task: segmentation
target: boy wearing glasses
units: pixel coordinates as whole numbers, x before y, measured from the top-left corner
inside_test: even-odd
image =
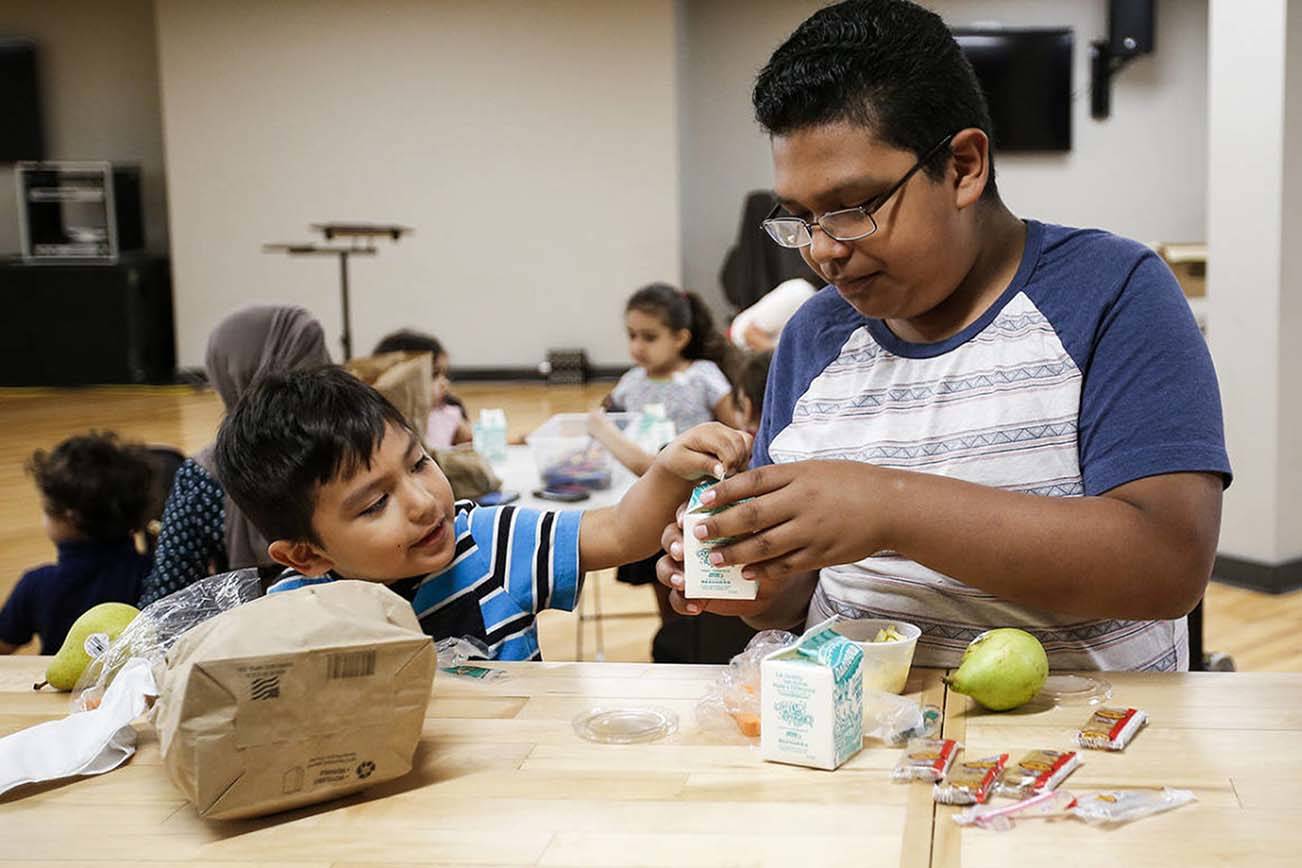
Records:
[[[748,537],[717,551],[717,563],[742,563],[761,586],[754,603],[682,599],[680,531],[670,526],[658,572],[678,610],[742,615],[755,627],[793,627],[831,616],[899,618],[922,627],[915,663],[925,666],[956,666],[967,643],[990,627],[1018,626],[1039,636],[1055,669],[1186,669],[1189,663],[1185,615],[1202,597],[1217,547],[1222,491],[1230,480],[1217,383],[1209,355],[1173,275],[1147,247],[1111,235],[1019,219],[1001,201],[995,183],[989,114],[970,66],[939,16],[903,0],[852,0],[821,10],[801,25],[759,73],[753,96],[757,119],[770,136],[779,206],[764,224],[776,244],[797,248],[828,284],[790,320],[775,353],[751,470],[716,486],[713,506],[753,499],[704,523],[706,537]]]

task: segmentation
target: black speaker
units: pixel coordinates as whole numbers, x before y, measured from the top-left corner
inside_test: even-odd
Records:
[[[1115,57],[1127,57],[1151,53],[1155,47],[1155,0],[1109,0],[1109,32],[1110,54]]]
[[[45,148],[39,92],[36,46],[28,40],[0,39],[0,163],[10,163],[22,160],[40,160],[45,158]]]

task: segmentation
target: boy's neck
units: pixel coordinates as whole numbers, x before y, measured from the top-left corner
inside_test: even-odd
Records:
[[[886,320],[893,333],[903,340],[916,343],[936,343],[957,334],[981,317],[1009,286],[1020,267],[1026,240],[1026,225],[999,200],[982,206],[986,212],[978,216],[980,245],[972,266],[954,291],[940,304],[920,316],[909,319]]]

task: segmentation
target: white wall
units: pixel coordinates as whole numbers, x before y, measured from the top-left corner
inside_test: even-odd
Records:
[[[1297,336],[1302,327],[1302,194],[1302,50],[1302,0],[1258,0],[1249,16],[1233,0],[1211,0],[1209,196],[1209,339],[1222,384],[1228,445],[1236,479],[1226,496],[1220,548],[1223,553],[1274,566],[1302,556],[1302,402],[1297,401],[1302,381],[1302,353]]]
[[[609,3],[453,2],[322,0],[267,3],[165,0],[157,10],[170,200],[180,365],[200,364],[206,334],[224,313],[247,301],[277,299],[305,304],[334,336],[340,330],[334,260],[292,259],[260,253],[263,242],[305,239],[308,222],[327,220],[390,221],[414,226],[417,234],[352,266],[354,348],[365,352],[383,332],[404,325],[432,330],[447,343],[457,366],[535,365],[549,346],[584,346],[600,365],[627,361],[620,314],[626,297],[643,282],[680,277],[674,16],[670,0]]]
[[[1061,155],[998,154],[996,160],[998,183],[1005,201],[1017,214],[1073,225],[1099,226],[1141,240],[1201,240],[1205,237],[1207,48],[1207,0],[1159,0],[1156,54],[1136,61],[1114,79],[1112,116],[1108,121],[1094,122],[1089,115],[1089,40],[1106,36],[1106,1],[1097,0],[948,0],[926,3],[953,25],[994,22],[1010,26],[1073,26],[1075,34],[1073,150]],[[750,91],[754,76],[783,38],[822,3],[805,0],[720,0],[686,3],[683,12],[686,45],[680,78],[684,112],[683,180],[684,278],[688,285],[705,291],[723,309],[716,276],[727,248],[734,239],[744,193],[771,185],[768,145],[751,118]]]
[[[1275,517],[1279,514],[1275,468],[1279,462],[1278,432],[1280,267],[1281,259],[1280,192],[1282,187],[1284,31],[1284,0],[1262,3],[1254,16],[1240,15],[1235,2],[1211,0],[1211,19],[1209,119],[1209,341],[1222,383],[1227,442],[1236,478],[1226,495],[1220,545],[1222,553],[1274,563],[1278,555]]]
[[[1281,279],[1279,379],[1277,397],[1280,410],[1280,453],[1278,509],[1276,523],[1280,562],[1302,556],[1302,339],[1302,236],[1302,0],[1289,0],[1287,7],[1285,90],[1283,144],[1283,187],[1281,193]]]
[[[0,35],[28,37],[37,42],[47,155],[51,160],[105,160],[140,163],[142,173],[143,205],[147,244],[159,252],[167,248],[167,224],[154,19],[152,0],[115,0],[111,3],[79,2],[75,0],[5,0],[0,5]],[[20,247],[13,165],[0,165],[0,254],[16,253]]]

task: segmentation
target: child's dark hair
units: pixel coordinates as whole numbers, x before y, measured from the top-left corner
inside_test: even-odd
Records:
[[[263,376],[244,394],[222,424],[216,440],[215,455],[217,476],[236,505],[268,540],[306,541],[321,544],[312,524],[317,487],[340,476],[347,478],[369,465],[389,426],[412,431],[402,414],[376,390],[340,368],[334,366]]]
[[[391,333],[383,337],[375,347],[373,354],[378,355],[391,352],[427,352],[432,354],[436,359],[446,351],[440,341],[430,334],[408,329],[403,329]]]
[[[734,400],[744,397],[749,401],[752,413],[757,415],[761,412],[770,367],[773,355],[772,351],[745,354],[735,366],[732,379],[734,386]]]
[[[153,472],[148,452],[143,446],[121,442],[113,432],[94,432],[68,438],[48,453],[40,449],[33,453],[26,466],[42,495],[46,512],[51,515],[66,518],[79,533],[92,540],[102,542],[118,541],[143,528],[150,503]]]
[[[752,93],[757,122],[771,135],[781,136],[805,128],[846,121],[872,130],[884,143],[922,156],[944,138],[966,128],[979,128],[993,139],[989,110],[973,69],[940,16],[907,0],[847,0],[814,13],[776,50],[758,76]],[[933,181],[942,178],[949,154],[944,149],[923,169]],[[992,153],[985,196],[997,197]]]
[[[713,362],[726,371],[729,366],[730,352],[728,341],[715,328],[713,316],[703,300],[694,292],[684,291],[665,283],[652,283],[636,291],[630,298],[625,311],[637,310],[660,318],[672,330],[688,329],[692,336],[681,354],[688,360],[705,359]]]

